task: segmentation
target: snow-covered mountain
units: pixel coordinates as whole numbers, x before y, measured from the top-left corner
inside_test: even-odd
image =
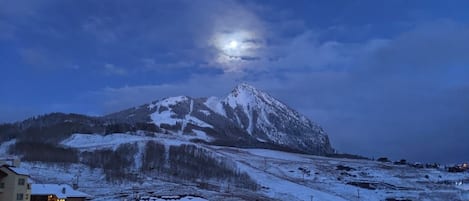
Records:
[[[188,136],[216,144],[242,146],[259,146],[286,149],[293,151],[322,155],[333,153],[327,134],[321,127],[266,93],[259,90],[247,84],[240,84],[234,88],[232,92],[223,98],[212,97],[206,98],[193,98],[185,96],[171,97],[109,115],[104,118],[126,122],[150,122],[168,133]]]
[[[225,106],[226,115],[231,121],[235,122],[259,141],[268,142],[304,151],[308,153],[330,153],[333,151],[330,145],[328,137],[324,130],[318,125],[274,98],[268,94],[246,84],[240,84],[220,103]]]
[[[224,98],[193,98],[185,96],[171,97],[101,117],[90,117],[85,115],[53,113],[28,119],[17,123],[0,125],[0,156],[13,155],[23,159],[22,167],[29,171],[32,181],[39,183],[75,184],[79,190],[92,195],[94,201],[142,200],[184,200],[281,201],[285,200],[300,201],[313,200],[336,201],[375,200],[451,200],[464,201],[469,199],[469,172],[451,173],[441,166],[420,167],[408,162],[395,163],[374,161],[367,159],[352,159],[336,158],[344,155],[334,154],[327,135],[321,127],[266,93],[246,84],[240,84]],[[308,153],[308,154],[285,152],[285,150]],[[310,153],[330,156],[315,156]]]

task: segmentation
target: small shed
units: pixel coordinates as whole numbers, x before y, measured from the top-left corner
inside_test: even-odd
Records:
[[[73,189],[71,186],[63,184],[60,185],[56,184],[32,184],[31,195],[31,201],[83,201],[86,199],[91,197],[91,196],[87,194]]]

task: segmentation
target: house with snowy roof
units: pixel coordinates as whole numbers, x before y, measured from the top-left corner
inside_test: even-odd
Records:
[[[2,158],[0,161],[0,200],[3,201],[30,201],[31,189],[31,185],[29,182],[29,174],[27,170],[19,167],[20,161],[16,158]]]
[[[78,191],[74,189],[70,186],[65,184],[32,184],[31,201],[83,201],[87,199],[87,198],[91,198],[91,196],[85,193]]]

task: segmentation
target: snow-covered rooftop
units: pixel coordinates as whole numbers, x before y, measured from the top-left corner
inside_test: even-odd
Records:
[[[8,165],[0,165],[0,167],[4,167],[8,169],[16,174],[21,175],[29,175],[29,173],[27,169],[21,168],[16,167]]]
[[[55,195],[60,199],[65,199],[73,197],[91,197],[91,196],[85,193],[78,191],[74,190],[71,186],[64,184],[59,185],[57,184],[32,184],[31,190],[31,194],[34,195],[51,195],[51,194]]]
[[[17,174],[22,175],[29,175],[29,171],[28,170],[24,168],[14,167],[8,167],[9,169],[13,171]]]

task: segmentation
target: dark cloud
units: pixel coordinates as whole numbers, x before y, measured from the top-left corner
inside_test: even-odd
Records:
[[[226,94],[239,82],[246,81],[272,94],[322,125],[328,130],[333,144],[339,151],[374,156],[386,155],[396,159],[403,158],[428,161],[453,162],[464,159],[469,151],[467,146],[469,127],[469,71],[467,67],[469,60],[469,27],[466,22],[447,19],[414,20],[415,12],[401,8],[401,3],[389,3],[393,10],[383,5],[377,7],[382,13],[374,10],[374,5],[354,2],[339,6],[322,2],[308,3],[225,1],[38,1],[0,1],[0,43],[0,54],[13,52],[17,54],[0,61],[1,66],[14,66],[21,70],[21,64],[36,66],[53,66],[51,73],[36,74],[22,70],[1,72],[5,74],[24,75],[26,82],[14,82],[20,86],[15,92],[8,81],[1,80],[0,92],[12,94],[7,104],[0,99],[0,119],[18,119],[19,113],[26,117],[34,112],[71,111],[92,114],[103,114],[149,102],[166,96],[187,95],[195,97]],[[11,100],[29,98],[21,92],[32,86],[46,89],[47,93],[34,95],[48,98],[40,103],[34,103],[40,110],[21,110],[17,113],[9,109]],[[22,62],[6,63],[16,57]],[[230,41],[238,42],[234,47],[229,46]],[[392,18],[399,12],[398,20]],[[56,97],[68,97],[64,101]]]
[[[188,81],[173,85],[162,85],[105,90],[108,96],[124,97],[134,97],[138,94],[154,94],[177,95],[186,94],[194,96],[218,95],[226,93],[239,81],[246,81],[272,94],[326,127],[334,144],[339,151],[362,154],[370,157],[387,156],[397,159],[402,158],[421,161],[456,162],[466,156],[468,150],[467,145],[469,127],[466,123],[469,119],[468,70],[463,64],[468,63],[466,55],[460,51],[469,47],[469,43],[462,37],[467,30],[466,25],[445,21],[422,24],[391,39],[372,39],[362,44],[331,42],[321,43],[300,38],[302,48],[287,48],[287,54],[282,59],[288,59],[285,63],[273,66],[268,63],[261,63],[260,67],[270,71],[246,71],[233,77],[224,74],[211,78],[201,76],[193,77]],[[299,60],[292,59],[300,52],[303,54]],[[347,68],[334,68],[345,64]],[[121,93],[136,93],[132,95],[125,95]],[[114,97],[108,99],[121,101]],[[151,97],[143,98],[148,102]],[[133,98],[134,104],[140,103]],[[209,89],[205,86],[217,86]],[[289,44],[294,47],[301,47]]]
[[[469,39],[467,36],[469,33],[469,26],[446,20],[440,20],[435,22],[427,23],[418,26],[411,31],[405,32],[388,44],[383,46],[373,53],[372,58],[366,61],[366,66],[372,66],[375,71],[380,71],[385,77],[395,73],[418,72],[427,73],[431,72],[438,73],[447,73],[450,69],[467,64],[469,62],[469,58],[465,52],[469,52]]]
[[[409,158],[413,160],[456,162],[469,153],[465,145],[469,131],[468,120],[469,96],[464,92],[469,85],[469,70],[465,66],[469,61],[466,54],[469,43],[466,36],[468,29],[467,25],[446,21],[439,21],[421,25],[394,38],[383,40],[373,40],[362,45],[340,44],[347,62],[351,67],[335,73],[333,68],[325,68],[326,72],[311,72],[305,75],[292,73],[277,81],[282,83],[275,91],[289,102],[307,113],[311,118],[323,123],[329,131],[333,142],[339,150],[373,156],[387,155],[396,158]],[[266,87],[273,86],[267,81]],[[259,79],[260,86],[264,80]],[[335,55],[341,55],[334,51]]]
[[[215,77],[208,75],[196,75],[192,76],[186,81],[169,84],[151,85],[128,86],[116,88],[109,87],[104,89],[87,93],[86,95],[80,98],[79,100],[95,102],[99,103],[102,113],[109,113],[150,102],[166,97],[177,96],[205,97],[212,96],[222,96],[229,93],[236,83],[240,81],[243,76],[243,73],[233,74],[223,74]]]

